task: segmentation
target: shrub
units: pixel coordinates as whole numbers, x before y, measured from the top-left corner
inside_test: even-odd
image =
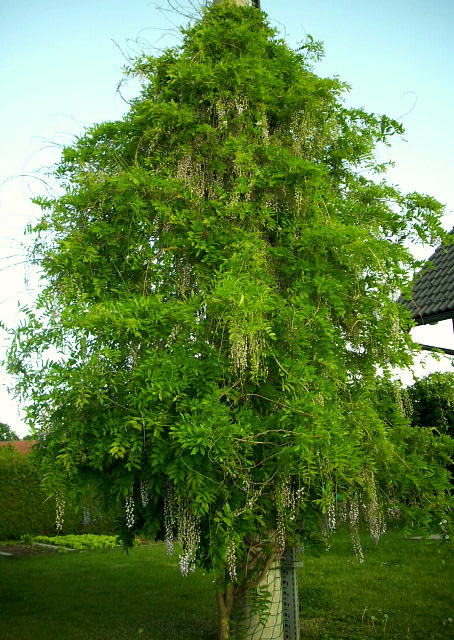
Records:
[[[114,548],[119,545],[119,540],[117,536],[100,535],[90,534],[84,534],[82,535],[48,536],[33,536],[33,542],[35,542],[54,545],[58,547],[76,549],[76,550],[97,549],[109,549]]]
[[[0,452],[0,512],[2,516],[0,520],[0,539],[17,538],[28,531],[43,534],[55,531],[55,503],[47,498],[46,494],[41,490],[38,473],[31,463],[28,457],[15,451],[12,447],[1,447]]]
[[[16,452],[11,446],[0,447],[0,539],[18,539],[25,534],[40,535],[53,535],[56,531],[56,508],[55,497],[50,495],[42,488],[39,471],[34,461],[33,457]],[[91,515],[87,518],[87,510],[76,498],[66,499],[63,524],[63,531],[67,533],[81,533],[85,531],[104,533],[110,533],[114,531],[114,514],[104,512],[98,513],[96,519],[92,515],[94,511],[93,505],[95,501],[93,496],[86,496],[86,501],[91,507]]]

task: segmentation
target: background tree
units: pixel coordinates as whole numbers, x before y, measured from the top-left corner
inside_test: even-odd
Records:
[[[19,439],[18,435],[14,432],[10,426],[5,423],[1,422],[0,423],[0,441],[6,441],[17,440]]]
[[[444,512],[448,499],[446,474],[419,474],[417,455],[405,462],[407,432],[389,427],[371,402],[377,387],[376,372],[412,362],[408,314],[395,300],[409,282],[407,271],[416,265],[404,242],[410,238],[439,239],[442,206],[429,196],[403,193],[379,179],[385,168],[374,160],[375,147],[403,130],[395,120],[346,107],[341,97],[348,87],[337,79],[318,78],[310,66],[322,50],[311,39],[294,52],[270,28],[265,15],[253,8],[219,4],[205,11],[202,18],[182,32],[182,44],[157,57],[143,56],[128,71],[143,81],[142,91],[123,120],[95,125],[65,150],[55,173],[63,188],[61,197],[37,199],[44,213],[36,228],[32,259],[42,270],[44,282],[35,310],[25,309],[27,321],[16,330],[8,362],[28,405],[28,419],[40,433],[42,462],[48,487],[60,492],[73,483],[96,482],[126,510],[123,531],[126,541],[139,529],[164,538],[171,552],[175,537],[181,541],[180,568],[184,575],[197,564],[215,571],[221,640],[229,639],[234,606],[248,594],[253,607],[267,600],[267,589],[258,588],[287,543],[329,535],[341,515],[350,523],[356,554],[362,559],[357,523],[363,510],[376,539],[384,529],[386,513],[412,507],[407,513],[426,522]],[[50,345],[61,355],[43,363],[39,355]]]
[[[416,381],[408,390],[409,397],[412,405],[412,420],[414,425],[434,428],[439,432],[454,436],[454,372],[447,372],[445,373],[433,373]]]

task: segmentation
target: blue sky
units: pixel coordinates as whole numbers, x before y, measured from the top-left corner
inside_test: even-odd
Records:
[[[119,118],[128,107],[116,90],[127,57],[143,50],[153,53],[176,42],[175,27],[188,19],[169,12],[166,0],[159,4],[142,0],[83,0],[73,3],[50,0],[0,0],[0,77],[2,92],[0,109],[0,319],[10,325],[18,321],[17,306],[31,300],[36,285],[33,272],[23,264],[23,228],[39,214],[30,202],[31,195],[44,192],[43,171],[58,159],[61,146],[91,123]],[[406,129],[405,141],[396,141],[389,155],[397,162],[388,179],[405,190],[429,193],[447,205],[444,228],[454,227],[454,164],[452,158],[454,143],[454,80],[454,3],[450,0],[262,0],[262,8],[290,45],[295,46],[309,34],[325,43],[326,58],[316,69],[320,75],[337,75],[352,86],[347,102],[399,119]],[[21,435],[28,430],[21,422],[16,404],[6,393],[7,380],[0,369],[0,421],[7,422]],[[431,328],[415,329],[415,339],[454,348],[452,327],[446,322]],[[449,359],[436,364],[429,358],[426,371],[450,368]],[[135,95],[136,87],[132,84],[121,89],[125,97]],[[420,258],[430,255],[432,248],[414,248]],[[4,343],[0,337],[0,360],[4,352]]]

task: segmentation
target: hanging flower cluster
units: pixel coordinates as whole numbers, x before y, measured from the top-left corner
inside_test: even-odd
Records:
[[[174,534],[177,524],[178,516],[176,498],[173,488],[170,482],[166,482],[164,492],[164,519],[165,537],[166,551],[169,556],[173,555],[174,541]]]
[[[186,576],[190,572],[195,570],[196,553],[200,543],[200,518],[191,511],[189,498],[181,498],[178,500],[174,487],[170,482],[166,482],[164,493],[164,519],[165,539],[167,554],[172,556],[174,547],[175,534],[182,546],[182,551],[179,557],[179,564],[182,575]]]
[[[199,517],[193,514],[190,508],[189,500],[186,498],[180,501],[178,517],[178,537],[183,547],[182,552],[179,557],[179,563],[181,574],[186,577],[189,572],[193,572],[195,569],[196,554],[200,541],[200,521]]]
[[[374,474],[367,469],[364,473],[365,484],[367,491],[368,501],[363,505],[365,521],[369,523],[371,537],[376,542],[378,542],[380,537],[386,532],[386,523],[383,512],[378,501],[377,492]]]
[[[279,550],[283,551],[285,547],[288,524],[295,522],[299,508],[304,498],[305,490],[301,487],[297,489],[292,488],[289,476],[284,476],[277,486],[275,493],[275,502],[277,514],[276,537],[276,542]]]
[[[140,494],[141,502],[143,507],[146,508],[149,502],[149,497],[148,493],[149,487],[149,483],[146,481],[142,481],[140,484]]]
[[[62,490],[56,492],[56,528],[57,532],[61,532],[63,527],[64,520],[65,502]]]
[[[392,504],[387,507],[386,512],[388,520],[389,519],[397,520],[397,519],[401,518],[402,514],[402,512],[400,508],[397,504]]]
[[[350,529],[353,548],[356,556],[360,563],[364,563],[364,556],[362,547],[359,535],[359,505],[356,496],[349,501],[348,514],[348,518]]]
[[[227,549],[226,561],[228,574],[233,583],[237,578],[237,566],[236,547],[234,539],[230,539],[228,544]]]
[[[338,502],[335,493],[327,506],[323,526],[323,536],[328,549],[329,545],[329,537],[336,531],[337,521],[347,524],[350,529],[353,547],[359,561],[363,562],[364,558],[359,535],[359,523],[360,515],[369,524],[370,534],[375,543],[386,531],[386,523],[384,510],[378,498],[375,476],[371,469],[365,468],[362,473],[362,489],[351,498]],[[395,514],[400,512],[396,509],[388,509],[387,515],[391,517],[391,512]]]
[[[134,507],[134,498],[132,494],[126,498],[125,502],[125,506],[126,526],[130,529],[134,527],[135,522]]]
[[[326,515],[324,524],[324,528],[328,534],[333,534],[336,530],[337,523],[336,504],[336,496],[333,494],[329,503],[326,511]]]
[[[335,533],[337,526],[338,513],[337,502],[337,495],[333,492],[329,498],[329,501],[322,522],[322,535],[327,551],[331,548],[330,538],[333,533]],[[339,520],[348,519],[347,514],[339,514]]]
[[[83,505],[83,525],[84,527],[88,527],[91,523],[91,515],[90,510],[87,505]]]

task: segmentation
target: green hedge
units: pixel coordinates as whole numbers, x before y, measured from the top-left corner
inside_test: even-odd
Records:
[[[56,505],[54,496],[49,496],[41,486],[39,472],[33,461],[32,457],[15,451],[12,446],[0,447],[0,540],[17,539],[26,534],[39,535],[56,535]],[[93,506],[90,522],[87,522],[87,515],[82,506],[73,501],[66,499],[62,532],[68,534],[89,533],[114,533],[114,515],[102,513],[93,518]]]

